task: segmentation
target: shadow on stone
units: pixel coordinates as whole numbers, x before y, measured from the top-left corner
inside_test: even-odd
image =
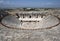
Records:
[[[0,23],[1,21],[4,17],[9,15],[9,13],[3,10],[0,10]]]

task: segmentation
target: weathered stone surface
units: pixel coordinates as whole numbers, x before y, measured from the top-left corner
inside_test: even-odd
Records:
[[[45,29],[56,26],[56,25],[60,25],[58,24],[60,23],[58,18],[54,16],[50,15],[47,16],[38,22],[22,22],[17,18],[15,16],[9,15],[11,16],[8,16],[4,18],[3,17],[2,23],[3,25],[9,28],[22,29]],[[28,19],[28,18],[27,17],[27,19]],[[33,19],[33,18],[32,17],[32,19]]]
[[[30,30],[23,30],[23,29],[22,30],[18,30],[18,29],[10,29],[10,28],[8,28],[2,25],[2,24],[0,24],[0,41],[60,41],[60,24],[59,25],[57,25],[50,29],[43,29],[43,30],[38,29],[38,30],[32,30],[30,29]],[[59,14],[60,15],[60,14]],[[59,17],[60,17],[60,16]],[[54,18],[53,18],[54,19]],[[59,21],[60,21],[60,20]]]

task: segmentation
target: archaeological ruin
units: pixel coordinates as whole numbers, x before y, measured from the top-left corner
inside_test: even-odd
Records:
[[[2,20],[2,24],[10,28],[21,29],[45,29],[53,27],[58,24],[59,24],[59,18],[58,20],[55,16],[49,15],[38,13],[25,13],[21,12],[23,13],[16,13],[16,16],[11,15],[6,17]]]

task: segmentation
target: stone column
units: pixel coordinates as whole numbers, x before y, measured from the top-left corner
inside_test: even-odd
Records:
[[[24,19],[24,14],[22,16]]]
[[[38,14],[36,14],[36,18],[38,18]]]

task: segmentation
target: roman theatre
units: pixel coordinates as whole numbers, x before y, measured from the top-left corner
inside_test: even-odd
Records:
[[[3,18],[1,23],[5,26],[9,28],[18,29],[49,29],[54,27],[58,25],[59,25],[60,21],[59,23],[59,18],[55,16],[48,14],[50,15],[43,14],[36,12],[38,13],[30,13],[32,12],[28,13],[30,12],[25,13],[21,12],[22,13],[19,12],[18,14],[17,12],[15,16],[11,15],[7,16]]]

